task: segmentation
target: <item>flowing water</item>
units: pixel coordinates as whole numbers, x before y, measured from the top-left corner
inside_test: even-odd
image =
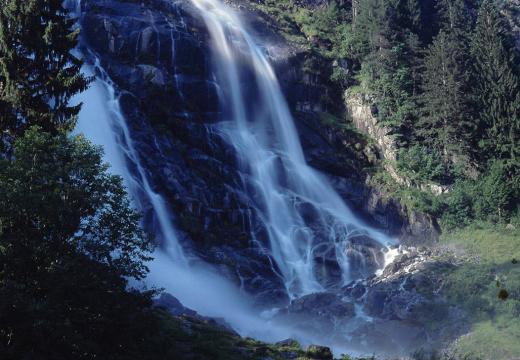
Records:
[[[218,0],[191,0],[203,16],[211,36],[215,68],[223,95],[221,100],[225,115],[220,128],[223,135],[234,147],[244,172],[248,175],[244,185],[248,189],[256,209],[264,223],[268,232],[271,253],[282,273],[288,294],[293,298],[306,294],[324,290],[324,284],[317,279],[315,267],[316,261],[323,253],[332,250],[341,269],[344,284],[352,280],[349,258],[346,251],[350,239],[354,236],[364,234],[377,241],[384,247],[395,242],[379,232],[375,231],[358,220],[329,183],[326,178],[307,165],[295,125],[273,69],[262,47],[258,46],[231,9]],[[255,86],[251,91],[251,78],[243,75],[242,66],[248,66]]]
[[[217,0],[191,0],[205,20],[211,37],[216,78],[221,90],[221,100],[224,117],[215,129],[235,149],[243,174],[243,184],[259,217],[267,229],[270,253],[282,275],[288,295],[292,298],[326,289],[326,284],[316,276],[316,258],[327,252],[332,253],[341,270],[341,283],[353,280],[351,274],[351,258],[346,250],[352,236],[365,235],[378,242],[382,250],[396,242],[357,219],[333,188],[325,177],[307,165],[295,125],[273,70],[263,48],[256,43],[233,11]],[[175,227],[175,218],[163,197],[152,189],[119,104],[119,99],[113,84],[94,54],[88,54],[93,63],[84,67],[85,74],[97,76],[90,89],[75,99],[84,103],[76,131],[84,134],[93,142],[104,147],[106,160],[111,164],[111,172],[122,176],[137,209],[151,208],[154,214],[157,235],[165,246],[156,253],[148,281],[152,284],[164,287],[186,305],[208,316],[224,317],[242,334],[270,341],[291,337],[310,342],[314,336],[280,325],[275,326],[250,307],[251,299],[210,266],[185,253],[178,239]],[[80,15],[80,0],[71,1],[67,4]]]

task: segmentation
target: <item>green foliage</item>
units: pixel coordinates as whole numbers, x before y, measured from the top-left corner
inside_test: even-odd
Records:
[[[310,10],[303,8],[298,9],[295,14],[294,19],[300,26],[302,31],[306,36],[308,38],[319,42],[323,42],[325,47],[331,50],[333,44],[337,44],[337,36],[342,32],[337,30],[339,30],[342,20],[346,18],[346,15],[334,2],[328,6],[315,10]]]
[[[38,245],[53,245],[59,248],[74,247],[94,260],[109,266],[117,275],[142,278],[147,271],[143,263],[150,259],[146,254],[151,251],[151,244],[139,226],[140,215],[131,208],[120,177],[110,175],[107,171],[108,165],[102,163],[102,152],[80,137],[69,138],[61,134],[52,136],[36,127],[29,129],[23,137],[16,141],[13,161],[4,160],[0,161],[0,181],[2,185],[0,192],[0,230],[3,238],[13,247],[27,240],[26,245],[36,250]]]
[[[426,148],[417,144],[409,148],[404,148],[400,150],[397,162],[397,166],[400,171],[413,181],[441,181],[445,173],[442,157],[439,152],[433,151],[429,152]]]
[[[492,163],[486,174],[475,180],[460,180],[456,182],[452,190],[445,198],[446,207],[442,214],[442,223],[446,229],[451,229],[457,227],[463,227],[477,221],[488,221],[501,223],[511,221],[518,210],[519,196],[519,190],[518,185],[513,181],[516,177],[516,173],[511,173],[511,168],[506,162],[498,161]],[[516,170],[516,166],[511,167]]]
[[[442,213],[445,205],[440,197],[436,196],[429,192],[399,184],[391,177],[385,169],[379,169],[373,176],[371,180],[371,185],[384,189],[385,193],[389,194],[393,198],[397,199],[400,203],[404,205],[409,209],[437,216]]]
[[[468,181],[459,181],[446,199],[446,206],[441,218],[441,222],[444,229],[450,229],[467,226],[472,223],[475,218],[473,206],[474,206],[474,185]]]
[[[471,75],[466,71],[470,66],[470,59],[468,53],[467,39],[454,31],[447,32],[442,30],[427,50],[424,61],[424,70],[422,74],[422,107],[423,115],[416,125],[415,131],[424,144],[436,150],[446,165],[450,164],[453,155],[467,154],[470,148],[475,129],[474,122],[475,117],[472,111]]]
[[[101,162],[101,150],[93,147],[81,137],[69,138],[64,134],[52,135],[34,126],[15,142],[13,160],[0,160],[0,351],[6,359],[37,358],[68,359],[91,359],[97,357],[122,359],[135,353],[142,354],[147,347],[145,334],[152,334],[155,328],[154,319],[149,313],[151,292],[141,294],[135,291],[127,292],[127,278],[143,279],[147,271],[145,264],[153,247],[139,227],[139,216],[130,206],[120,178],[107,173],[107,166]]]
[[[74,20],[69,18],[61,0],[42,1],[38,0],[8,0],[3,2],[0,11],[0,123],[3,136],[9,138],[18,135],[31,125],[38,125],[47,131],[55,131],[59,129],[72,129],[81,105],[69,106],[69,99],[86,88],[88,81],[80,72],[82,62],[70,53],[77,45],[78,31],[73,29]]]
[[[515,191],[508,176],[507,169],[503,162],[494,162],[490,168],[489,172],[479,182],[478,187],[480,191],[480,196],[475,197],[475,211],[477,216],[482,219],[488,219],[494,221],[501,222],[509,218],[517,203],[518,197],[515,197]]]
[[[476,75],[476,88],[478,96],[481,138],[479,144],[482,149],[482,155],[484,159],[502,158],[514,159],[518,151],[518,142],[520,131],[520,80],[518,70],[518,57],[507,21],[500,12],[495,2],[490,0],[484,0],[480,8],[476,27],[471,45]]]

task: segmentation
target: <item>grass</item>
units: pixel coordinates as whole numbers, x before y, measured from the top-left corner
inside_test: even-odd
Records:
[[[440,241],[445,244],[453,244],[461,247],[470,255],[479,257],[484,263],[498,264],[515,259],[520,260],[520,230],[508,230],[503,226],[487,224],[484,223],[471,226],[467,228],[450,232],[443,235]]]
[[[474,260],[461,266],[448,276],[445,291],[450,301],[459,305],[469,313],[473,322],[471,332],[458,340],[454,347],[455,352],[461,355],[468,355],[482,359],[513,359],[520,358],[520,284],[520,230],[509,230],[500,225],[480,224],[447,233],[442,236],[441,243],[462,249]],[[501,298],[500,294],[507,294],[507,298]]]
[[[491,321],[483,321],[474,325],[473,330],[470,334],[460,339],[456,347],[456,353],[462,355],[474,358],[495,360],[502,359],[517,359],[520,353],[520,326],[516,323],[504,328],[499,328],[496,324]],[[510,319],[513,323],[516,320]]]

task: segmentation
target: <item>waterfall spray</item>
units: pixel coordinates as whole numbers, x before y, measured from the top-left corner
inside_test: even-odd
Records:
[[[336,260],[342,271],[343,283],[351,281],[349,261],[346,251],[348,243],[353,236],[366,235],[380,243],[384,248],[396,241],[369,227],[356,217],[328,182],[326,178],[307,165],[294,122],[273,70],[262,48],[256,44],[234,12],[218,0],[192,0],[193,4],[199,9],[209,30],[212,42],[217,74],[222,89],[227,89],[221,102],[227,116],[220,127],[221,133],[235,149],[244,171],[248,176],[245,186],[253,188],[255,207],[269,234],[270,250],[284,278],[287,291],[291,298],[323,290],[325,285],[316,279],[315,260],[322,248],[328,246],[334,249]],[[241,76],[237,58],[244,59],[253,72],[257,91],[255,100],[247,98],[246,82]],[[304,215],[312,209],[313,218],[309,220]]]

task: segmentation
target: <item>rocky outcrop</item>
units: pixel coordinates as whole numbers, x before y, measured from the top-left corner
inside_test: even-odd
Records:
[[[398,158],[399,149],[391,133],[391,129],[380,124],[374,114],[376,110],[369,99],[365,99],[361,94],[351,94],[345,93],[345,99],[346,105],[350,120],[357,129],[368,136],[375,141],[380,152],[382,160],[384,158],[383,166],[388,173],[398,184],[410,187],[415,187],[425,191],[431,192],[432,194],[439,195],[447,193],[452,190],[450,186],[431,183],[416,183],[412,181],[398,172],[395,165]]]
[[[289,339],[273,344],[269,344],[249,338],[242,337],[219,320],[198,315],[193,310],[187,309],[176,299],[172,295],[164,294],[155,301],[155,313],[162,329],[161,335],[167,339],[169,348],[162,350],[166,358],[180,360],[212,360],[216,359],[237,360],[250,359],[305,360],[332,360],[333,356],[330,348],[316,345],[309,345],[306,351],[296,340]],[[169,305],[175,304],[173,308]]]
[[[266,232],[243,192],[242,177],[238,170],[236,157],[230,146],[218,135],[213,126],[220,118],[218,87],[213,78],[206,28],[189,1],[174,2],[163,0],[153,0],[142,3],[113,0],[87,0],[82,2],[83,14],[83,36],[90,53],[94,53],[113,82],[120,97],[120,103],[136,149],[152,190],[162,195],[167,201],[185,249],[194,253],[199,258],[219,267],[221,271],[250,293],[257,294],[261,303],[264,295],[270,301],[286,301],[284,287],[276,268],[260,245],[266,245]],[[160,234],[157,216],[147,198],[137,193],[147,229],[152,233]],[[165,242],[160,236],[156,239],[160,244]]]
[[[400,344],[410,348],[419,347],[437,349],[448,343],[457,336],[467,331],[467,323],[466,315],[462,310],[447,302],[442,291],[445,279],[463,260],[455,255],[450,251],[442,248],[430,249],[421,249],[412,248],[401,248],[393,262],[386,267],[381,275],[363,282],[358,282],[351,284],[345,288],[345,294],[362,306],[365,314],[373,318],[382,329],[395,326],[402,330],[408,328],[408,332],[413,331],[413,336],[405,339],[401,337],[394,339]],[[364,331],[371,334],[367,327],[372,325],[364,325]]]
[[[448,249],[438,247],[431,249],[400,246],[400,248],[391,250],[396,257],[379,275],[356,281],[333,293],[328,292],[311,294],[292,301],[288,306],[280,310],[273,320],[293,324],[302,329],[306,329],[321,336],[323,343],[337,343],[350,349],[362,353],[384,354],[385,358],[391,356],[400,356],[418,349],[429,350],[440,350],[455,338],[468,331],[468,323],[467,314],[446,299],[443,290],[446,279],[465,259]]]
[[[367,105],[367,101],[365,101],[361,95],[346,95],[346,102],[348,113],[355,127],[360,131],[368,136],[376,142],[383,158],[387,160],[395,162],[397,160],[398,148],[395,141],[391,135],[391,131],[388,127],[382,126],[378,123],[376,118],[373,114],[374,110],[371,106]]]
[[[440,236],[441,230],[437,222],[432,216],[409,209],[404,205],[376,187],[368,187],[367,193],[361,200],[361,207],[374,218],[383,229],[387,229],[387,232],[399,238],[401,243],[408,246],[431,246],[437,243]]]

